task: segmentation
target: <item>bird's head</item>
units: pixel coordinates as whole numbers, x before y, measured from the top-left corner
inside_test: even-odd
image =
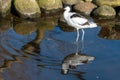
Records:
[[[71,7],[69,6],[65,6],[64,9],[66,11],[70,11],[71,9]]]

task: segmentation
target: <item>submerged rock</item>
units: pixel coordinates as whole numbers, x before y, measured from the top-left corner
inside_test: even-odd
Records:
[[[114,10],[115,9],[110,6],[104,5],[105,6],[101,6],[94,11],[93,13],[95,17],[99,18],[108,19],[115,18],[116,14],[116,11]]]
[[[20,17],[25,18],[35,18],[39,17],[41,12],[39,7],[36,1],[37,0],[25,0],[27,1],[21,0],[15,0],[14,2],[15,8],[20,16]]]
[[[0,17],[4,17],[10,13],[11,4],[11,0],[0,0]]]
[[[80,2],[76,4],[74,8],[75,8],[75,10],[79,12],[84,14],[85,15],[90,15],[93,10],[97,7],[96,5],[90,2],[86,2],[80,1]]]
[[[93,2],[99,6],[106,5],[108,5],[114,7],[120,6],[120,0],[93,0]]]
[[[37,1],[39,5],[41,9],[42,7],[43,12],[48,13],[49,13],[49,11],[57,12],[55,11],[58,10],[62,8],[62,4],[61,0],[37,0]]]

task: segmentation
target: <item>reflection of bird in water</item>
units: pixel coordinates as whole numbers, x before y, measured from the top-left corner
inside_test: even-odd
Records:
[[[62,72],[63,74],[67,74],[70,68],[75,68],[79,65],[85,64],[89,62],[94,60],[95,58],[95,57],[84,54],[80,54],[80,53],[76,55],[75,54],[74,52],[73,54],[71,54],[65,57],[63,61],[62,62]]]
[[[78,42],[79,36],[79,29],[82,29],[82,37],[82,41],[84,38],[84,30],[83,29],[86,28],[92,28],[97,27],[96,23],[95,23],[91,21],[90,21],[84,17],[79,14],[78,14],[74,12],[70,12],[71,9],[70,6],[67,6],[63,9],[65,9],[64,13],[63,13],[65,21],[67,22],[67,24],[75,28],[76,28],[77,32],[77,35],[76,42]]]

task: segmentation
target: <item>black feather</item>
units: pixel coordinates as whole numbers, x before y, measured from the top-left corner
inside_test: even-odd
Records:
[[[76,13],[74,14],[69,18],[81,17],[79,18],[85,18],[81,15]]]

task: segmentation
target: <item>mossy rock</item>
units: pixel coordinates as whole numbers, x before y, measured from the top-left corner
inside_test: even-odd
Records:
[[[83,0],[86,2],[92,2],[92,0]]]
[[[14,2],[15,8],[20,16],[20,17],[25,18],[38,18],[39,17],[41,12],[39,6],[35,0],[25,0],[27,1],[21,0],[15,0]]]
[[[37,0],[38,3],[40,7],[41,8],[45,10],[53,10],[62,8],[62,1],[60,0]]]
[[[4,17],[10,13],[11,4],[11,0],[0,0],[0,3],[3,3],[1,4],[0,5],[0,17]]]
[[[113,7],[105,5],[104,5],[102,6],[101,6],[94,11],[93,13],[96,18],[109,19],[115,18],[116,14],[116,12]]]
[[[79,1],[83,1],[81,0],[62,0],[63,3],[66,4],[72,5],[78,3]]]
[[[78,12],[82,13],[84,15],[90,15],[95,8],[96,8],[98,7],[94,4],[90,2],[87,2],[81,1],[77,3],[74,7],[74,9]]]
[[[120,6],[120,0],[93,0],[94,3],[99,6],[106,5],[108,5],[114,7]]]

